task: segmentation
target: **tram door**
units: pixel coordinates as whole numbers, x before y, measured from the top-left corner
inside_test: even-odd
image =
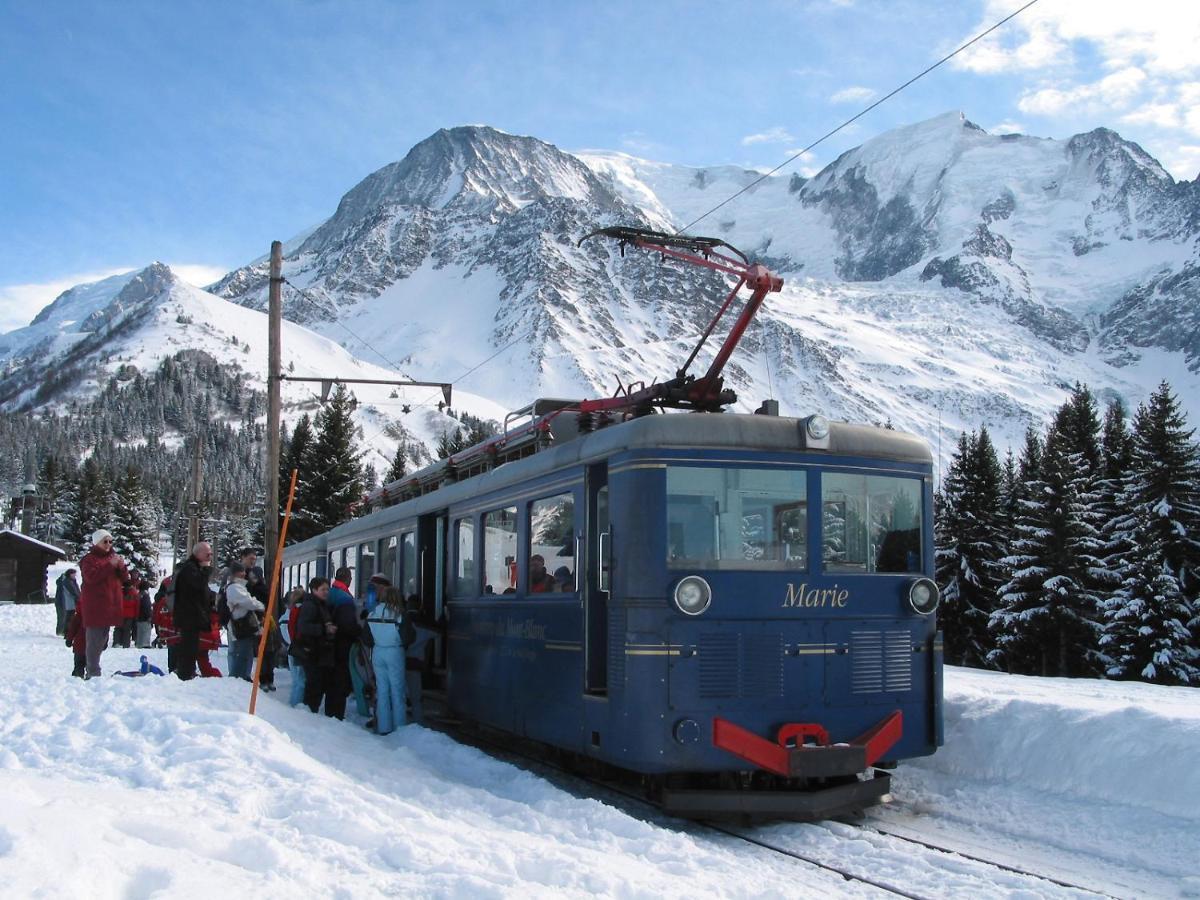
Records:
[[[607,684],[609,569],[611,542],[607,464],[588,466],[586,481],[587,504],[585,564],[586,576],[583,581],[583,597],[585,620],[585,691],[590,694],[607,694]]]
[[[448,519],[444,512],[421,516],[418,521],[418,548],[420,576],[420,594],[423,614],[430,620],[436,622],[441,620],[445,609],[446,537]],[[433,640],[433,666],[438,669],[444,669],[446,665],[446,648],[444,639],[439,636]]]

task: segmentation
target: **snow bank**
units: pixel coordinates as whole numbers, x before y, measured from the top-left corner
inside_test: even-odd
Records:
[[[0,606],[6,662],[0,681],[0,895],[49,897],[212,897],[217,890],[232,896],[304,896],[562,897],[597,894],[620,897],[829,895],[848,891],[839,877],[804,869],[728,839],[712,840],[641,821],[595,800],[576,798],[523,771],[415,725],[380,739],[353,723],[325,719],[284,705],[288,673],[279,673],[280,692],[260,696],[258,717],[247,716],[248,685],[223,678],[182,683],[172,677],[72,679],[70,651],[53,634],[53,606]],[[141,650],[108,650],[102,661],[105,672],[134,668]],[[149,651],[153,660],[165,667],[165,651]]]
[[[1052,793],[1141,808],[1200,823],[1200,770],[1193,757],[1200,744],[1200,690],[1133,683],[1017,676],[947,666],[945,681],[946,745],[921,766],[937,772],[1007,782]]]

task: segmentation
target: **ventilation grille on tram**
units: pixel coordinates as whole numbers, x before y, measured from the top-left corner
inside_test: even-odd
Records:
[[[702,699],[766,699],[783,697],[783,655],[782,638],[778,635],[713,633],[701,635],[698,642],[699,668],[699,692]]]
[[[850,652],[852,664],[851,687],[852,693],[859,694],[908,691],[912,689],[912,655],[911,636],[907,630],[891,630],[887,631],[851,631]]]

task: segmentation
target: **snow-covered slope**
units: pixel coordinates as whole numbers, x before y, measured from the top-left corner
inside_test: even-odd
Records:
[[[290,675],[278,673],[279,692],[259,695],[256,718],[246,714],[250,685],[229,678],[180,682],[172,677],[72,679],[70,653],[54,635],[51,606],[0,606],[0,634],[8,669],[0,684],[0,881],[6,895],[25,897],[246,896],[270,892],[310,897],[721,897],[880,896],[880,891],[724,835],[573,793],[416,725],[379,738],[353,716],[344,723],[285,706]],[[750,837],[921,897],[1080,897],[1088,894],[896,840],[871,829],[876,826],[1121,897],[1196,895],[1200,833],[1196,776],[1186,757],[1200,737],[1194,689],[1010,676],[946,669],[946,746],[931,758],[900,766],[894,774],[895,803],[863,823],[782,824],[751,829]],[[141,652],[163,667],[166,651],[110,650],[101,660],[106,672],[135,668]]]
[[[955,112],[878,136],[809,178],[784,174],[763,180],[692,230],[721,236],[785,273],[785,291],[771,297],[728,372],[746,410],[773,394],[788,414],[821,410],[839,417],[893,422],[930,439],[984,422],[1015,444],[1029,421],[1041,423],[1077,379],[1136,405],[1162,376],[1170,377],[1194,416],[1200,412],[1200,270],[1200,193],[1194,183],[1176,184],[1146,152],[1104,128],[1066,141],[986,133]],[[329,220],[293,246],[284,271],[308,296],[289,290],[289,317],[306,322],[337,319],[423,378],[436,379],[503,352],[465,383],[511,408],[539,395],[608,394],[616,383],[672,375],[691,348],[723,285],[719,279],[602,245],[573,245],[589,229],[616,221],[666,229],[684,226],[759,176],[738,167],[689,168],[600,151],[569,154],[541,141],[480,126],[442,130],[350,191]],[[260,261],[229,274],[211,290],[246,306],[265,303],[265,263]]]
[[[185,349],[204,351],[219,361],[238,365],[257,389],[266,390],[267,317],[264,313],[234,304],[184,282],[164,264],[155,263],[144,269],[66,291],[29,326],[0,337],[0,363],[3,367],[3,401],[9,409],[33,404],[50,408],[62,407],[74,396],[96,391],[120,370],[151,370],[163,359]],[[393,388],[383,385],[357,385],[352,388],[360,404],[355,414],[370,452],[365,460],[382,470],[390,463],[399,437],[412,437],[430,447],[446,426],[447,418],[436,408],[442,394],[434,388]],[[282,340],[284,372],[290,376],[389,379],[406,377],[388,368],[361,361],[333,340],[297,324],[285,321]],[[318,409],[319,385],[283,382],[285,420]],[[454,406],[487,418],[503,418],[504,411],[490,401],[464,392],[455,392]],[[404,403],[414,408],[408,415],[402,412]],[[327,322],[324,330],[335,331],[337,327]]]

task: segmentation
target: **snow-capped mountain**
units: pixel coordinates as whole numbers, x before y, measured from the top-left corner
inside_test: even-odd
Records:
[[[418,380],[449,381],[490,401],[463,398],[467,410],[493,418],[538,396],[596,396],[629,382],[671,376],[690,351],[727,287],[722,277],[599,241],[576,244],[592,228],[617,223],[672,230],[691,223],[742,187],[748,190],[688,231],[722,237],[781,272],[785,291],[771,296],[725,372],[745,411],[773,395],[787,414],[817,411],[853,420],[890,421],[951,450],[956,431],[987,423],[1003,442],[1017,442],[1027,422],[1042,422],[1076,380],[1136,405],[1162,377],[1171,381],[1195,421],[1200,415],[1200,181],[1177,183],[1142,149],[1104,128],[1063,141],[983,131],[955,112],[881,135],[844,154],[811,179],[788,173],[767,178],[738,166],[686,167],[602,151],[568,153],[542,141],[476,125],[439,131],[350,190],[329,219],[285,244],[285,361],[312,375],[397,372]],[[206,293],[182,284],[163,265],[68,291],[25,328],[0,337],[0,401],[10,408],[54,402],[65,391],[94,389],[96,371],[197,344],[237,359],[261,381],[265,359],[266,259],[260,259],[225,276]],[[411,399],[358,391],[386,419],[386,403]],[[313,392],[292,384],[287,398],[294,406]],[[415,429],[428,438],[441,430],[428,423]]]
[[[851,419],[892,422],[930,438],[986,422],[1008,439],[1047,414],[1076,380],[1136,404],[1165,376],[1200,415],[1200,276],[1200,187],[1174,181],[1146,152],[1104,128],[1063,141],[986,133],[955,112],[884,134],[843,155],[810,180],[792,174],[768,177],[689,231],[719,236],[780,270],[787,280],[783,295],[772,295],[727,371],[744,410],[773,394],[789,414],[819,410]],[[286,290],[286,316],[303,323],[336,320],[367,340],[345,340],[357,355],[389,360],[426,379],[454,378],[503,350],[463,383],[511,408],[539,395],[609,394],[617,383],[671,375],[687,355],[725,286],[718,278],[632,252],[622,258],[611,245],[574,243],[594,227],[617,222],[668,229],[684,226],[760,175],[738,167],[690,168],[596,150],[569,154],[537,139],[474,126],[441,130],[349,191],[331,218],[288,248],[284,275],[305,292]],[[253,309],[266,304],[266,263],[262,260],[231,273],[210,289]]]
[[[27,327],[0,336],[0,403],[5,409],[64,407],[74,397],[96,392],[117,372],[150,371],[163,359],[184,349],[203,350],[220,362],[235,364],[245,372],[250,386],[263,390],[266,382],[267,317],[264,313],[234,304],[184,282],[165,264],[156,262],[146,268],[66,290]],[[383,385],[356,385],[353,390],[360,404],[355,414],[367,443],[367,462],[386,470],[399,440],[410,439],[413,445],[434,443],[448,422],[436,404],[442,398],[438,389],[393,388]],[[359,360],[333,341],[293,322],[283,323],[283,369],[293,377],[396,378],[394,371]],[[319,384],[283,382],[285,421],[317,409]],[[488,419],[503,415],[503,410],[491,402],[464,392],[455,392],[454,406]],[[403,414],[405,403],[413,410]]]

